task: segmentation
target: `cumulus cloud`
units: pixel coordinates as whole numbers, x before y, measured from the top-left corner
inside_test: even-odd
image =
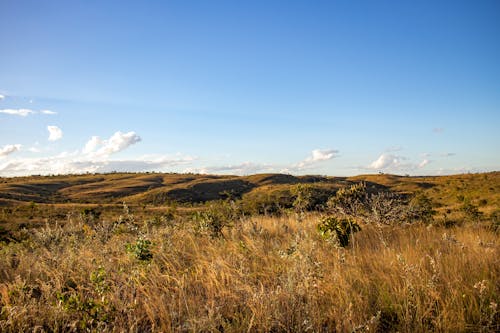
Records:
[[[83,150],[83,153],[87,154],[92,152],[96,150],[102,143],[102,140],[97,136],[92,136],[91,138],[86,144]]]
[[[367,169],[383,171],[409,171],[417,169],[423,168],[432,161],[425,159],[418,163],[413,163],[409,161],[406,157],[398,155],[387,153],[383,153],[374,161],[368,166],[363,169]]]
[[[308,157],[294,166],[298,169],[303,169],[311,166],[316,164],[316,163],[329,160],[335,157],[335,154],[339,153],[338,152],[337,150],[330,149],[324,150],[316,149],[311,152],[311,156]]]
[[[141,137],[132,131],[125,133],[118,131],[112,135],[109,139],[105,140],[100,139],[98,136],[93,136],[86,144],[83,150],[84,154],[90,154],[97,157],[105,157],[123,150],[134,144],[139,142],[142,140]]]
[[[0,148],[0,157],[3,157],[11,154],[21,149],[21,145],[20,144],[17,144],[13,145],[5,145],[4,147]]]
[[[1,113],[12,115],[15,115],[25,117],[31,114],[37,113],[35,111],[28,109],[2,109],[0,112]]]
[[[5,96],[1,94],[0,95],[0,100],[6,99],[5,98]]]
[[[48,140],[51,141],[56,141],[61,139],[63,135],[63,133],[61,129],[59,127],[55,126],[47,126],[47,128],[49,132],[49,136]]]
[[[378,169],[376,170],[385,169],[399,167],[402,163],[402,161],[406,158],[399,156],[396,155],[385,153],[381,155],[380,155],[377,160],[373,161],[369,166],[370,169]]]
[[[82,156],[80,152],[68,153],[67,152],[55,156],[40,158],[22,158],[10,160],[4,163],[0,163],[0,175],[5,176],[20,176],[34,174],[46,175],[51,174],[75,174],[101,172],[105,173],[114,171],[121,172],[133,172],[156,171],[181,165],[185,165],[191,163],[194,159],[189,156],[164,156],[153,158],[143,157],[135,159],[117,160],[96,160],[88,156]]]
[[[92,137],[83,148],[72,152],[64,152],[54,156],[3,159],[0,163],[0,176],[20,176],[36,174],[44,175],[53,174],[76,174],[90,172],[109,172],[113,171],[124,172],[164,171],[173,167],[190,165],[196,158],[182,154],[168,155],[151,155],[128,159],[118,160],[109,159],[109,155],[123,150],[142,140],[135,132],[116,132],[108,140],[103,140],[96,136]],[[8,155],[20,149],[21,145],[8,145],[0,149],[0,157]],[[57,126],[52,126],[49,132],[57,137],[60,130]],[[33,152],[40,151],[37,147],[28,149]]]

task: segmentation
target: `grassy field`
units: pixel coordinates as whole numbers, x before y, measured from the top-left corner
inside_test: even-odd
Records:
[[[142,174],[98,175],[2,179],[4,237],[0,244],[0,332],[38,331],[225,332],[494,332],[500,330],[499,238],[498,233],[500,173],[439,177],[406,177],[376,175],[347,178],[297,177],[281,175],[259,175],[244,177]],[[221,200],[194,200],[182,190],[179,203],[167,195],[161,204],[148,202],[149,197],[181,188],[196,196],[219,192]],[[102,202],[88,193],[101,193],[106,202]],[[365,187],[351,186],[364,180]],[[119,202],[130,200],[129,206]]]

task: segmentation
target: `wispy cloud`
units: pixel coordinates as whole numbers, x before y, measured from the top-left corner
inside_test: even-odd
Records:
[[[0,149],[0,157],[4,157],[13,153],[20,150],[22,146],[20,144],[17,144],[13,145],[6,145],[1,148]]]
[[[37,114],[54,115],[58,113],[53,111],[48,110],[36,111],[29,109],[2,109],[1,111],[0,109],[0,113],[12,115],[15,115],[23,117],[34,114]]]
[[[448,153],[443,153],[439,156],[444,157],[452,157],[456,155],[456,153],[450,152],[446,152]]]
[[[1,100],[5,99],[5,95],[0,94],[0,100]]]
[[[25,117],[31,114],[37,113],[35,111],[28,109],[2,109],[0,112],[1,113],[12,115],[15,115]]]
[[[49,110],[41,110],[40,112],[41,114],[50,115],[56,115],[57,113],[57,112]]]
[[[245,175],[260,173],[271,172],[275,172],[276,170],[275,166],[250,162],[246,162],[239,164],[235,165],[219,166],[213,166],[197,168],[188,168],[183,171],[186,172],[204,174],[222,174]]]
[[[396,146],[392,146],[387,148],[385,151],[388,152],[394,152],[401,151],[402,149],[402,147],[397,145]]]
[[[311,150],[311,155],[299,162],[287,165],[269,164],[256,163],[247,161],[239,164],[234,164],[219,166],[210,166],[195,168],[188,168],[183,171],[204,174],[224,174],[245,175],[259,173],[269,173],[273,172],[290,173],[299,173],[305,170],[311,170],[319,164],[323,162],[334,158],[338,152],[337,150],[329,149],[324,150],[318,149]]]
[[[436,127],[435,129],[434,127],[432,131],[437,134],[443,133],[445,130],[445,129],[440,127]]]
[[[49,136],[48,140],[51,141],[55,141],[59,140],[63,137],[63,133],[61,129],[59,127],[55,126],[47,126],[47,128],[49,132]]]
[[[418,168],[422,168],[429,164],[430,162],[430,160],[426,159],[425,159],[418,164]]]

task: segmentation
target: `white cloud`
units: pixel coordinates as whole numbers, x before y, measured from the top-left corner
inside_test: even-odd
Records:
[[[132,131],[127,133],[122,133],[120,130],[111,136],[108,140],[101,140],[98,136],[94,136],[88,141],[83,150],[84,153],[99,157],[105,157],[123,150],[136,143],[141,142],[142,138]]]
[[[41,110],[40,112],[41,114],[50,115],[55,115],[58,113],[50,110]]]
[[[36,114],[54,115],[58,113],[50,110],[46,110],[36,111],[29,109],[2,109],[0,112],[5,114],[14,115],[25,117],[29,115]]]
[[[400,166],[405,158],[400,156],[395,155],[386,153],[380,155],[379,158],[371,163],[368,168],[373,169],[381,170],[382,169],[396,168]]]
[[[5,98],[5,96],[1,94],[0,95],[0,100],[6,99]]]
[[[0,114],[1,113],[12,115],[15,115],[25,117],[31,114],[37,113],[35,111],[28,109],[2,109],[4,110],[0,110]]]
[[[185,172],[203,174],[221,174],[242,175],[246,175],[260,173],[272,172],[276,172],[275,167],[271,165],[254,163],[250,162],[245,162],[240,164],[235,165],[221,166],[213,166],[197,168],[188,168],[183,171]]]
[[[311,156],[308,157],[302,161],[292,166],[290,170],[296,169],[294,170],[299,170],[310,167],[320,162],[329,160],[335,157],[335,154],[339,153],[338,152],[337,150],[330,149],[324,150],[316,149],[311,152]],[[288,170],[287,168],[285,171]]]
[[[119,160],[96,160],[89,156],[82,155],[79,151],[71,153],[63,153],[55,156],[40,158],[24,158],[14,159],[0,165],[0,175],[5,176],[19,176],[37,174],[43,175],[54,174],[77,174],[89,172],[110,172],[114,171],[123,172],[166,171],[165,168],[170,168],[191,163],[194,159],[189,156],[163,156],[152,158],[144,157],[135,159]]]
[[[86,154],[90,153],[94,151],[98,148],[98,146],[102,144],[102,140],[97,136],[92,136],[91,138],[86,144],[83,150],[83,153]]]
[[[422,168],[432,162],[428,159],[423,159],[419,164],[409,162],[407,157],[387,153],[383,153],[374,161],[370,165],[363,169],[369,169],[383,171],[409,171]]]
[[[56,141],[62,138],[63,134],[62,130],[59,127],[55,126],[47,126],[47,128],[49,132],[49,136],[48,140],[51,141]]]
[[[4,157],[13,153],[21,149],[21,145],[20,144],[17,144],[13,145],[5,145],[4,147],[0,148],[0,157]]]
[[[425,159],[418,164],[418,168],[422,168],[429,164],[430,162],[430,160],[426,159]]]

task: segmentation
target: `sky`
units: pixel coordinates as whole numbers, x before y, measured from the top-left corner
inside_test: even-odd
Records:
[[[240,175],[273,172],[343,176],[381,172],[394,174],[433,175],[500,170],[500,0],[458,1],[385,1],[272,1],[100,1],[96,0],[54,1],[0,0],[0,176],[125,171],[185,172]]]

